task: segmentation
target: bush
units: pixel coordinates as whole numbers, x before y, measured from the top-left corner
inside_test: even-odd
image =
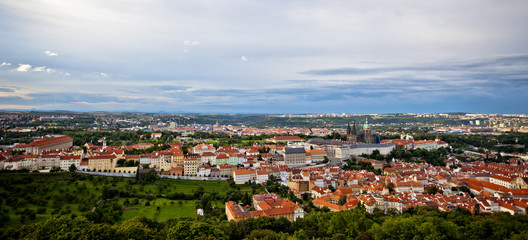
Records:
[[[37,214],[45,214],[47,209],[45,208],[38,208],[37,210]]]

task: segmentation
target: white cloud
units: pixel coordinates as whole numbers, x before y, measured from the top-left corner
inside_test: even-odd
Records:
[[[37,67],[33,68],[33,71],[38,72],[42,72],[51,73],[55,72],[55,69],[48,68],[44,66],[40,66],[42,67]]]
[[[246,60],[247,62],[247,57],[246,56],[242,56],[241,59],[241,60],[245,62]]]
[[[48,51],[43,52],[48,56],[58,56],[58,53],[47,50]]]
[[[102,72],[98,73],[103,77],[109,77],[109,74]]]
[[[198,41],[196,41],[186,40],[185,42],[184,40],[184,45],[189,46],[196,46],[200,44]]]
[[[64,76],[71,76],[71,74],[66,72],[65,74],[64,72]]]
[[[2,66],[10,66],[11,64],[12,63],[3,62],[0,64],[0,68]]]
[[[26,72],[30,70],[31,70],[32,66],[28,64],[19,64],[19,67],[14,70],[17,71],[22,72]]]
[[[36,106],[26,105],[22,105],[6,104],[2,104],[1,106],[0,104],[0,109],[22,109],[27,110],[36,108]]]

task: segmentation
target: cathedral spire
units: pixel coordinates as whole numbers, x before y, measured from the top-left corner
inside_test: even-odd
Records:
[[[366,129],[370,128],[370,126],[368,124],[368,119],[367,117],[364,125],[363,128]]]

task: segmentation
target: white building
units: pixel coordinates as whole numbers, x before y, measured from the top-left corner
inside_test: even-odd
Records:
[[[268,172],[264,170],[260,170],[262,171],[257,171],[256,174],[256,183],[261,184],[262,184],[268,180]]]
[[[75,169],[80,169],[80,166],[82,159],[83,158],[79,155],[75,156],[75,155],[71,156],[61,156],[60,159],[60,168],[65,171],[69,170],[69,169],[72,164],[77,168]]]
[[[372,154],[375,150],[379,150],[380,154],[384,155],[388,154],[393,150],[394,150],[396,145],[392,143],[386,143],[382,144],[356,144],[348,145],[343,147],[339,147],[335,148],[335,157],[340,158],[347,158],[351,156],[351,155],[358,156],[362,155],[363,154]]]
[[[234,182],[237,184],[243,184],[249,181],[254,181],[256,180],[256,176],[255,171],[245,170],[237,170],[233,172]]]
[[[211,167],[208,165],[203,165],[198,168],[198,172],[197,175],[200,176],[210,176],[211,172]]]

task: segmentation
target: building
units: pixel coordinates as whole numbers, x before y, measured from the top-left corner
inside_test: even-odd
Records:
[[[201,164],[201,160],[197,158],[185,158],[184,161],[184,175],[189,176],[196,176],[198,172],[198,168]]]
[[[161,154],[156,152],[156,153],[151,154],[151,157],[150,168],[153,168],[160,172],[167,171],[172,167],[172,155],[168,154]]]
[[[269,178],[268,173],[266,170],[258,170],[260,171],[256,171],[256,183],[261,184],[262,184],[268,181]]]
[[[229,221],[237,221],[247,219],[251,217],[251,213],[247,211],[246,211],[237,203],[233,201],[230,201],[225,203],[226,207],[225,208],[227,219]]]
[[[19,144],[13,147],[13,150],[20,151],[25,151],[26,154],[41,154],[43,150],[60,149],[70,149],[73,145],[73,139],[68,136],[60,136],[61,137],[35,139],[36,140],[28,144]]]
[[[79,155],[73,155],[71,156],[60,156],[60,168],[65,171],[69,170],[70,166],[73,165],[79,170],[82,159],[83,158]]]
[[[208,144],[200,144],[192,148],[192,152],[196,154],[199,154],[207,152],[214,153],[216,150],[212,145]]]
[[[231,176],[233,172],[237,169],[237,166],[234,166],[226,164],[222,164],[217,166],[220,171],[220,176],[223,177],[227,177]]]
[[[312,200],[312,202],[316,207],[321,208],[326,207],[332,211],[337,211],[346,210],[354,208],[358,205],[359,201],[360,200],[358,200],[352,196],[346,197],[346,201],[343,205],[339,205],[339,200],[341,196],[334,194],[329,194],[331,195],[326,195]]]
[[[93,156],[89,157],[88,162],[88,169],[92,171],[112,171],[114,168],[117,162],[116,156],[114,155],[99,155],[97,156]]]
[[[377,135],[373,134],[371,129],[368,123],[368,120],[366,120],[364,125],[363,126],[363,131],[359,132],[357,132],[355,123],[354,122],[352,129],[350,125],[348,123],[346,135],[347,133],[347,142],[350,144],[364,143],[367,144],[373,144],[377,142]]]
[[[255,171],[247,170],[237,170],[233,172],[233,179],[236,184],[243,184],[249,181],[255,181],[256,179],[256,175]]]
[[[407,150],[410,149],[419,149],[434,150],[438,149],[442,147],[448,147],[449,145],[445,142],[440,140],[438,137],[434,140],[425,140],[415,141],[411,136],[407,135],[405,136],[402,134],[400,139],[392,139],[382,140],[381,143],[393,143],[399,146],[403,146],[402,147]]]
[[[294,189],[299,192],[305,192],[310,191],[310,181],[288,181],[287,184],[290,189]]]
[[[259,203],[263,201],[277,200],[281,198],[280,197],[278,194],[274,193],[268,193],[266,194],[257,194],[253,195],[252,200],[252,205],[255,206]]]
[[[294,221],[300,218],[304,218],[305,213],[303,209],[297,204],[292,202],[287,199],[277,199],[274,198],[266,200],[260,201],[252,206],[257,210],[251,211],[247,211],[242,208],[238,203],[231,201],[225,203],[226,207],[225,209],[228,221],[238,221],[243,219],[252,218],[263,216],[269,217],[278,218],[284,217],[290,221]]]
[[[515,182],[515,178],[508,177],[497,175],[495,175],[490,177],[490,183],[496,184],[507,188],[510,189],[514,189]]]
[[[319,163],[324,161],[327,156],[327,152],[325,150],[321,149],[315,149],[311,150],[307,149],[306,151],[307,153],[307,157],[306,162],[309,163]]]
[[[170,175],[177,176],[183,176],[183,168],[181,167],[173,167],[169,170],[170,174]]]
[[[41,155],[39,159],[38,158],[37,167],[40,169],[45,168],[50,169],[56,167],[60,167],[60,159],[59,155]]]
[[[301,166],[305,166],[306,164],[306,150],[303,148],[299,148],[285,147],[283,157],[284,155],[284,163],[289,167]]]
[[[394,188],[396,192],[420,192],[420,193],[424,192],[424,186],[422,183],[418,182],[397,182],[394,184],[395,188]]]
[[[140,161],[139,161],[141,165],[147,164],[148,165],[152,164],[151,163],[151,155],[140,155]]]
[[[184,166],[184,155],[182,150],[178,149],[173,149],[171,150],[172,156],[172,163],[171,167],[179,167],[183,168]]]
[[[358,156],[364,154],[371,154],[376,150],[378,150],[382,155],[388,154],[393,150],[395,149],[395,144],[391,143],[385,143],[381,144],[353,144],[335,148],[334,150],[335,152],[335,157],[340,158],[347,158],[351,156]]]
[[[209,164],[213,166],[217,164],[216,161],[216,157],[217,157],[215,153],[213,152],[202,152],[204,153],[200,153],[201,158],[202,162],[202,164]]]
[[[230,160],[228,155],[226,154],[222,153],[216,156],[216,165],[222,165],[229,164],[229,160]]]
[[[514,189],[528,189],[528,178],[524,177],[517,177],[512,183],[513,190]]]
[[[39,155],[33,154],[29,155],[19,155],[22,159],[19,166],[22,169],[33,170],[37,170],[38,168],[38,163],[40,162],[40,158]]]
[[[24,158],[23,158],[19,156],[13,156],[4,161],[4,164],[3,169],[8,170],[18,170],[23,169],[25,168]]]
[[[200,176],[204,177],[206,176],[210,176],[211,174],[211,167],[208,165],[203,165],[198,168],[198,172],[197,175]]]

